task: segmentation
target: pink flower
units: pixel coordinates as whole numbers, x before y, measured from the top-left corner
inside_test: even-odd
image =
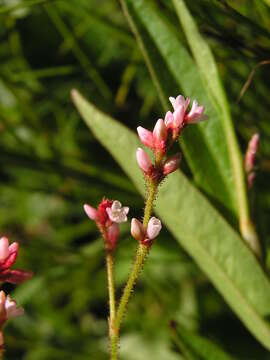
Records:
[[[33,276],[33,272],[21,270],[19,269],[15,270],[11,270],[10,267],[15,263],[18,253],[19,247],[19,243],[15,242],[10,245],[8,240],[5,236],[0,239],[0,282],[7,282],[15,284],[19,284],[29,279]]]
[[[113,251],[116,247],[119,235],[119,228],[118,224],[127,221],[127,215],[129,211],[129,207],[122,207],[121,203],[116,200],[114,201],[103,198],[99,205],[97,209],[87,204],[84,205],[84,209],[88,217],[92,220],[96,222],[98,229],[99,229],[104,240],[106,250]]]
[[[185,117],[185,124],[196,123],[204,120],[208,118],[206,117],[208,116],[204,115],[204,108],[203,106],[199,106],[197,100],[194,100],[190,111]]]
[[[11,299],[9,295],[6,296],[5,292],[4,291],[0,291],[0,328],[2,328],[4,324],[8,319],[16,317],[21,316],[25,313],[23,308],[18,308],[15,301]],[[3,345],[3,340],[2,343],[1,345]]]
[[[178,153],[166,160],[163,166],[163,173],[165,176],[173,172],[178,169],[179,165],[180,165],[181,157],[181,153]]]
[[[167,131],[167,129],[163,119],[159,119],[156,123],[154,128],[152,132],[142,127],[141,126],[137,128],[137,131],[140,139],[143,144],[149,148],[151,148],[154,152],[158,152],[160,151],[164,153],[166,149]]]
[[[149,157],[146,152],[143,149],[139,148],[138,147],[136,154],[137,161],[139,166],[145,174],[150,174],[152,169],[152,164]]]
[[[126,222],[127,220],[127,215],[129,211],[129,208],[127,207],[122,207],[121,203],[120,202],[116,200],[117,201],[114,201],[111,207],[106,208],[107,213],[111,221],[118,223]]]
[[[183,107],[184,109],[184,111],[185,113],[188,107],[190,102],[190,98],[188,96],[185,100],[184,96],[180,95],[179,94],[176,98],[172,97],[169,97],[169,99],[175,111],[180,107]]]

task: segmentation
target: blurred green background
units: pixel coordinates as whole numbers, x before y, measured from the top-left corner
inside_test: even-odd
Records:
[[[5,331],[6,345],[5,359],[43,360],[70,359],[108,359],[107,326],[107,289],[102,242],[93,223],[86,218],[81,205],[87,202],[95,206],[103,196],[119,200],[131,208],[130,215],[140,217],[144,201],[111,157],[95,140],[78,114],[70,99],[70,89],[77,88],[97,107],[135,130],[138,124],[151,128],[157,119],[164,115],[155,89],[135,39],[130,31],[117,0],[0,0],[0,190],[0,218],[1,234],[7,235],[11,241],[20,241],[21,248],[17,266],[33,270],[35,274],[34,279],[14,289],[10,284],[4,286],[25,309],[26,315],[9,323]],[[270,355],[251,336],[231,311],[209,281],[165,229],[154,247],[124,322],[121,344],[121,359],[134,360],[154,358],[170,360],[183,359],[173,341],[168,322],[172,320],[213,340],[238,359],[253,360],[270,359]],[[227,93],[239,139],[243,152],[251,135],[258,130],[261,136],[261,141],[256,184],[251,196],[258,229],[264,242],[266,258],[269,246],[270,214],[270,126],[269,122],[270,64],[258,66],[260,62],[270,60],[270,12],[266,2],[258,0],[227,1],[201,0],[188,4],[201,32],[209,42],[214,52]],[[129,269],[136,244],[129,236],[129,225],[123,225],[116,261],[116,273],[118,296]],[[174,26],[179,27],[170,2],[165,0],[156,2]],[[250,73],[256,66],[256,71],[250,86],[238,102],[240,92]],[[189,175],[189,169],[184,162],[183,169]]]

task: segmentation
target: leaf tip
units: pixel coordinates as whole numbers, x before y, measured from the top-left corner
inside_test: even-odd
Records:
[[[76,103],[76,101],[80,95],[79,91],[76,89],[72,89],[71,92],[71,97],[73,102]]]

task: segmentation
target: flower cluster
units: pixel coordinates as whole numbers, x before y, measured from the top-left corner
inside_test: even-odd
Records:
[[[178,138],[186,125],[199,122],[207,118],[204,114],[204,107],[198,105],[198,101],[194,100],[190,111],[188,111],[188,108],[190,101],[189,97],[185,99],[181,94],[175,98],[171,97],[169,98],[174,110],[173,112],[169,111],[166,114],[164,119],[159,119],[156,123],[152,132],[140,126],[137,130],[140,139],[143,144],[154,152],[155,158],[155,164],[153,165],[147,153],[142,149],[138,147],[136,155],[137,161],[144,174],[154,180],[159,182],[167,175],[175,171],[179,166],[181,159],[181,154],[178,153],[166,160],[166,154],[170,147]]]
[[[105,247],[107,251],[111,251],[115,250],[117,243],[119,235],[119,223],[127,222],[127,215],[129,211],[129,207],[122,207],[121,203],[117,200],[113,201],[104,198],[100,203],[97,209],[87,204],[84,205],[84,209],[87,215],[91,220],[95,221],[104,239]]]
[[[0,282],[7,282],[15,284],[20,284],[29,279],[33,276],[32,272],[19,269],[10,269],[15,262],[18,254],[19,249],[19,245],[16,241],[9,245],[9,241],[5,236],[0,239]],[[3,352],[4,348],[4,338],[2,329],[7,320],[11,318],[23,315],[24,311],[23,308],[16,308],[16,302],[7,295],[2,290],[0,293],[0,352]]]
[[[7,282],[15,284],[20,284],[32,277],[32,272],[19,269],[15,270],[10,270],[11,266],[15,263],[18,253],[19,245],[16,241],[9,245],[9,240],[5,237],[0,238],[0,239],[0,282]]]
[[[251,138],[248,144],[248,146],[245,157],[245,169],[247,176],[247,183],[249,188],[251,188],[254,182],[256,174],[255,173],[255,167],[256,157],[259,145],[259,134],[255,133]]]

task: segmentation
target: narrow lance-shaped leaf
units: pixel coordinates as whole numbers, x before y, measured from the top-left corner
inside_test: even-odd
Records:
[[[177,326],[174,324],[172,324],[171,331],[172,336],[175,343],[186,356],[187,359],[194,360],[236,360],[217,345],[206,338],[200,336],[186,329],[182,326]]]
[[[201,81],[200,75],[196,65],[184,47],[173,29],[166,21],[155,5],[151,1],[139,0],[121,0],[121,4],[144,55],[149,70],[157,89],[165,111],[169,110],[168,97],[183,91],[187,95],[205,105],[210,121],[194,126],[189,127],[183,136],[181,141],[186,158],[193,173],[197,184],[212,197],[232,212],[237,213],[237,206],[235,190],[227,146],[224,140],[224,132],[220,121],[219,114],[207,94]]]
[[[250,331],[266,348],[270,349],[270,327],[263,317],[270,314],[270,286],[269,281],[256,259],[243,242],[239,236],[221,216],[209,202],[189,181],[181,171],[177,171],[166,180],[159,193],[156,209],[159,216],[177,240],[192,257],[206,274],[230,306]],[[104,145],[134,183],[142,195],[145,190],[143,177],[136,163],[136,149],[140,145],[137,136],[131,131],[121,124],[100,112],[86,101],[78,92],[73,91],[73,100],[83,118],[97,139]]]
[[[259,257],[261,254],[260,244],[249,217],[249,213],[244,172],[243,163],[232,122],[228,103],[217,68],[216,63],[210,48],[207,43],[200,34],[194,21],[190,13],[183,0],[173,0],[174,5],[192,52],[197,64],[209,96],[218,109],[223,127],[226,142],[230,157],[237,194],[241,233],[252,249]]]

